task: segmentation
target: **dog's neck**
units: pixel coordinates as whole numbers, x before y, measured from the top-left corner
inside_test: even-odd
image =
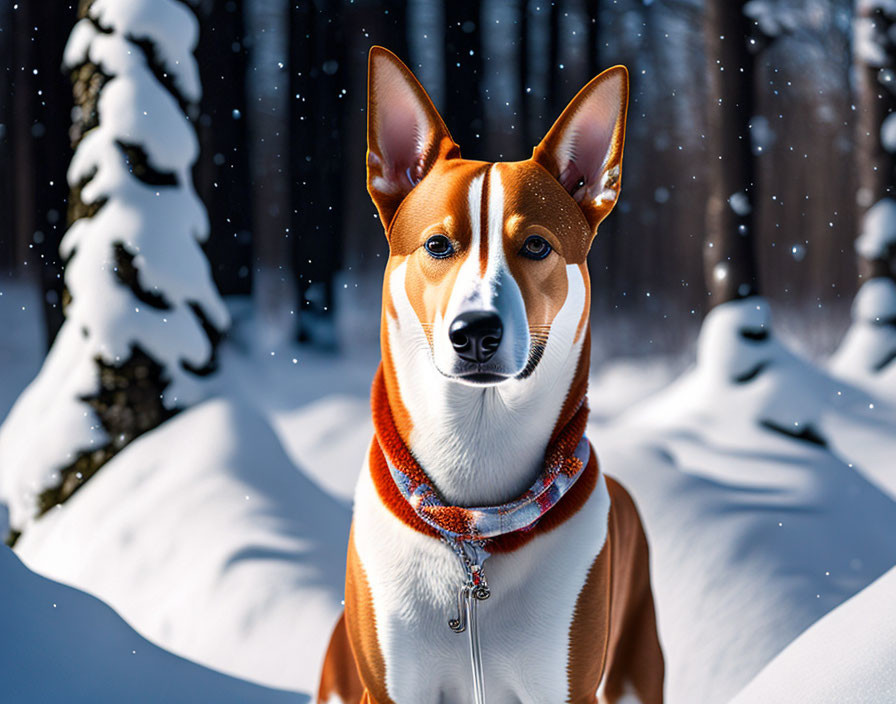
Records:
[[[570,417],[587,386],[591,339],[587,323],[578,324],[587,292],[576,267],[569,275],[572,286],[567,317],[562,311],[536,370],[526,379],[514,379],[492,387],[473,387],[442,376],[433,366],[424,333],[412,323],[401,325],[398,320],[415,320],[409,317],[395,318],[384,312],[382,341],[383,369],[390,407],[400,434],[418,463],[447,502],[462,506],[496,505],[514,499],[530,487],[542,469],[546,449],[556,430]],[[402,301],[394,302],[400,313]]]

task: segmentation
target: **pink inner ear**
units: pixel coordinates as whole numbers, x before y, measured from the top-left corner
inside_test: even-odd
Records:
[[[423,158],[425,151],[424,126],[416,119],[412,108],[405,107],[397,110],[388,109],[388,116],[381,128],[380,135],[380,143],[386,166],[384,172],[387,179],[401,182],[412,187],[422,178]]]
[[[612,154],[613,140],[621,110],[621,87],[618,80],[610,78],[596,88],[579,107],[566,126],[555,153],[559,171],[558,181],[579,201],[585,198],[596,198],[601,191],[603,173],[609,165],[608,160]]]
[[[396,67],[384,61],[378,72],[376,85],[377,111],[376,150],[383,163],[383,176],[387,180],[392,191],[408,190],[421,180],[424,174],[424,160],[432,135],[432,127],[417,95]]]

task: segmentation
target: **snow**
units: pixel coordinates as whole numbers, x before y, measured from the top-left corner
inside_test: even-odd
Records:
[[[882,44],[882,37],[872,19],[865,17],[857,17],[854,21],[854,42],[853,46],[856,58],[872,67],[883,67],[888,61],[886,49]]]
[[[274,421],[278,433],[284,440],[290,457],[300,465],[309,467],[308,473],[324,490],[350,504],[353,498],[355,481],[361,464],[356,460],[350,463],[344,461],[344,457],[363,458],[373,436],[373,427],[368,399],[353,396],[333,394],[296,409],[279,415]]]
[[[896,114],[889,114],[883,121],[881,127],[881,142],[885,150],[892,152],[896,152]]]
[[[7,547],[0,545],[0,583],[4,588],[0,604],[0,677],[4,701],[14,701],[23,704],[46,702],[129,702],[140,703],[205,701],[242,703],[293,702],[307,701],[292,693],[275,691],[229,677],[172,655],[150,643],[136,633],[110,608],[92,596],[41,577],[28,570]]]
[[[353,500],[355,483],[373,434],[369,402],[370,385],[379,362],[379,348],[377,344],[350,354],[335,355],[303,347],[288,347],[261,354],[252,354],[253,346],[243,339],[245,332],[253,328],[252,321],[247,321],[246,325],[234,328],[228,343],[220,348],[221,386],[229,389],[267,419],[291,461],[321,488],[348,505]]]
[[[829,367],[832,374],[885,399],[896,404],[896,329],[892,322],[896,317],[896,281],[881,277],[866,281],[857,292],[853,305],[853,321],[836,353],[830,358]]]
[[[760,155],[769,152],[777,140],[777,135],[770,122],[767,118],[761,115],[754,115],[750,121],[750,125],[751,147],[754,155]]]
[[[199,99],[198,69],[191,53],[198,37],[198,23],[190,10],[175,0],[94,0],[89,13],[105,31],[100,32],[90,19],[83,19],[74,27],[65,51],[66,66],[75,67],[89,58],[109,77],[98,98],[98,125],[84,135],[69,166],[68,181],[73,188],[86,182],[80,194],[85,204],[105,202],[94,217],[78,219],[63,237],[59,253],[69,259],[64,280],[72,297],[63,327],[38,377],[20,398],[0,432],[0,498],[8,504],[12,526],[20,530],[35,516],[39,493],[59,483],[59,472],[80,452],[104,445],[108,439],[94,414],[81,398],[95,394],[99,383],[96,357],[113,364],[128,359],[136,343],[162,366],[169,382],[162,399],[169,408],[188,406],[204,396],[207,383],[183,367],[204,368],[212,354],[211,344],[192,306],[198,305],[215,328],[224,331],[229,325],[229,314],[214,286],[209,265],[199,244],[208,237],[208,218],[192,184],[192,168],[199,152],[196,134],[174,97],[155,79],[136,40],[148,38],[189,99]],[[133,258],[141,288],[164,298],[169,307],[161,309],[142,302],[116,277],[115,247],[122,246]],[[152,187],[134,177],[120,144],[141,146],[154,169],[174,173],[177,185]]]
[[[349,506],[323,492],[290,462],[266,420],[237,398],[217,398],[199,404],[131,443],[67,502],[27,528],[16,547],[26,564],[36,571],[99,596],[122,614],[142,634],[168,650],[224,672],[272,686],[314,692],[328,636],[341,610],[345,554],[350,516]],[[352,457],[350,463],[356,473],[363,457]]]
[[[896,408],[890,402],[831,375],[801,358],[784,345],[773,332],[770,305],[762,297],[751,297],[715,307],[707,316],[697,342],[697,366],[662,392],[659,397],[695,410],[705,422],[719,419],[721,434],[726,435],[735,431],[723,425],[729,416],[747,415],[752,423],[763,423],[791,433],[817,433],[830,451],[854,465],[854,469],[896,499],[896,474],[888,457],[896,452]],[[644,422],[667,424],[681,418],[681,412],[670,413],[666,403],[643,404],[638,411]],[[726,388],[733,396],[722,393]]]
[[[830,666],[872,703],[875,690],[862,682],[886,653],[893,625],[884,618],[871,629],[864,614],[884,610],[883,596],[868,600],[865,595],[892,593],[892,576],[882,577],[896,562],[892,528],[896,523],[896,487],[892,459],[896,450],[896,411],[884,401],[833,377],[794,354],[775,336],[769,303],[756,297],[715,307],[708,315],[697,343],[697,364],[668,385],[676,364],[656,358],[620,360],[593,370],[590,398],[594,410],[589,428],[603,471],[617,477],[631,490],[648,530],[660,632],[668,665],[667,701],[728,701],[747,685],[738,702],[777,700],[749,694],[773,688],[789,667],[816,677],[808,668],[819,642],[852,644],[848,660]],[[216,397],[194,406],[128,446],[67,503],[29,526],[16,548],[30,568],[101,597],[155,644],[202,664],[251,681],[306,693],[314,691],[324,646],[341,607],[344,554],[352,489],[371,435],[367,390],[379,357],[376,348],[339,356],[296,347],[276,348],[261,356],[248,344],[254,321],[244,320],[220,350],[221,370],[212,386]],[[851,666],[864,631],[868,634],[864,662]],[[826,701],[820,684],[817,700],[783,695],[781,701]],[[828,630],[816,641],[814,623]],[[827,625],[836,618],[836,638]]]
[[[877,12],[881,12],[888,19],[896,19],[896,0],[858,0],[853,25],[853,50],[856,58],[872,67],[882,68],[889,65],[893,41],[886,31],[886,23],[878,23],[874,16]]]
[[[188,171],[198,155],[198,144],[194,131],[181,112],[174,97],[156,81],[146,66],[140,62],[128,61],[129,66],[103,66],[116,75],[103,88],[99,100],[100,125],[88,133],[79,145],[68,173],[69,184],[74,185],[89,177],[95,171],[99,171],[85,188],[82,197],[87,202],[93,202],[104,196],[116,196],[119,189],[127,189],[132,175],[125,167],[123,174],[121,154],[114,146],[115,142],[152,146],[147,151],[150,164],[158,170],[178,172],[178,182],[189,185]],[[120,47],[120,51],[132,50],[132,44],[119,37],[98,34],[92,47]],[[193,228],[205,235],[207,227],[204,223]]]
[[[889,198],[883,198],[872,206],[863,217],[860,236],[856,240],[855,246],[858,254],[863,257],[870,260],[887,257],[896,246],[896,200]]]
[[[173,0],[93,0],[88,13],[102,27],[119,35],[140,40],[150,40],[155,47],[156,56],[167,73],[172,75],[178,88],[187,100],[197,103],[201,96],[201,89],[198,67],[192,55],[198,41],[199,27],[195,16],[183,3]]]
[[[793,702],[837,702],[841,704],[889,704],[896,700],[896,611],[893,607],[893,596],[896,591],[896,567],[810,627],[769,664],[734,700],[731,704],[789,704]]]
[[[796,8],[788,7],[782,2],[770,3],[766,0],[749,0],[743,7],[743,11],[746,16],[756,21],[761,32],[765,35],[771,37],[777,37],[783,34],[789,34],[794,32],[801,26],[801,19]]]
[[[674,360],[655,356],[639,358],[623,358],[608,360],[594,360],[592,364],[598,364],[593,368],[589,384],[590,391],[588,400],[591,422],[606,422],[614,418],[631,406],[649,397],[663,388],[674,378],[678,366]]]
[[[62,328],[38,375],[18,399],[0,429],[0,501],[5,502],[9,510],[10,524],[19,530],[28,523],[36,509],[38,496],[47,487],[57,484],[59,480],[58,469],[72,461],[78,450],[101,446],[105,441],[105,434],[88,407],[77,399],[94,390],[96,382],[96,370],[90,348],[83,344],[81,331],[67,322]]]
[[[896,522],[896,504],[882,489],[887,485],[896,496],[896,479],[892,470],[896,414],[859,391],[828,376],[788,351],[772,333],[769,305],[758,297],[716,306],[708,315],[698,341],[697,365],[667,388],[606,424],[592,423],[589,430],[604,471],[619,478],[630,489],[643,516],[651,547],[652,573],[660,633],[667,659],[668,702],[727,701],[803,630],[896,564],[892,527]],[[821,437],[827,446],[789,436],[781,431],[804,432]]]
[[[745,216],[752,211],[752,207],[750,203],[749,196],[744,192],[740,191],[732,194],[728,200],[730,206],[735,213],[740,216]]]

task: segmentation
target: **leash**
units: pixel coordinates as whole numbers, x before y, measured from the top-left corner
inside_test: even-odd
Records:
[[[466,574],[466,582],[459,588],[457,598],[457,617],[448,620],[448,624],[452,631],[459,634],[466,631],[468,635],[468,642],[471,656],[473,699],[474,704],[485,704],[485,686],[478,626],[478,603],[490,598],[490,591],[482,566],[489,555],[480,542],[476,543],[453,541],[443,534],[441,538],[457,555]]]

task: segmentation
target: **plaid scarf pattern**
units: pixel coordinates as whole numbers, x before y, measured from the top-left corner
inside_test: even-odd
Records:
[[[519,497],[501,505],[476,507],[453,506],[445,502],[410,452],[398,432],[391,414],[382,369],[377,372],[372,391],[372,405],[376,439],[395,485],[404,499],[418,517],[441,536],[451,541],[472,542],[487,541],[513,532],[530,530],[574,485],[589,462],[591,447],[585,435],[588,410],[584,396],[567,424],[556,433],[546,452],[542,470],[530,488]]]

